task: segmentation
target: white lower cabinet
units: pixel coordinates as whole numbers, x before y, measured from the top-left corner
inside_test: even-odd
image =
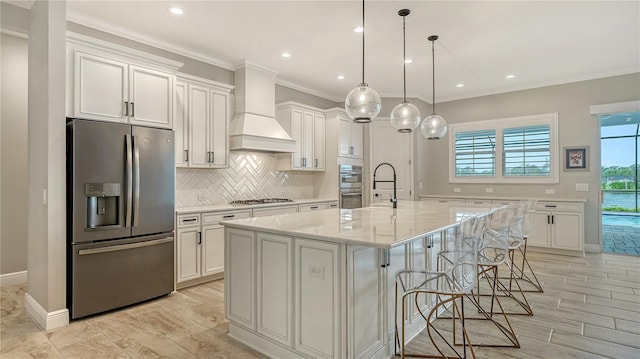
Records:
[[[560,203],[538,202],[536,209],[536,215],[533,233],[527,240],[527,245],[582,252],[584,247],[584,235],[583,231],[584,225],[584,211],[583,204],[569,203]]]
[[[213,225],[211,226],[202,226],[202,275],[205,276],[224,272],[224,227],[220,225]]]
[[[213,275],[224,273],[224,227],[218,223],[225,219],[232,219],[247,218],[251,216],[251,210],[238,211],[209,212],[194,214],[183,214],[177,216],[176,273],[176,283],[178,288],[201,282],[205,280],[216,279]]]
[[[201,273],[200,271],[201,265],[200,261],[201,259],[199,241],[200,243],[200,225],[194,226],[178,228],[177,233],[177,239],[176,243],[177,249],[177,257],[176,263],[177,267],[176,276],[176,283],[180,283],[186,281],[196,279],[201,277]]]
[[[534,250],[546,251],[555,250],[564,254],[574,254],[583,255],[584,251],[584,201],[576,200],[539,200],[536,205],[534,226],[532,234],[527,239],[527,246]],[[486,198],[440,197],[420,196],[420,201],[453,202],[461,202],[492,206],[517,204],[520,198]]]

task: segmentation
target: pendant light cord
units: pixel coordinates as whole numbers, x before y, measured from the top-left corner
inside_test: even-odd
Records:
[[[403,16],[403,102],[407,104],[406,93],[406,20],[406,16],[407,15]]]
[[[432,40],[432,100],[433,112],[434,116],[436,114],[435,89],[435,63],[434,46],[435,40],[436,39]]]
[[[362,3],[362,29],[363,27],[362,36],[362,84],[366,83],[365,82],[365,0],[363,0]]]

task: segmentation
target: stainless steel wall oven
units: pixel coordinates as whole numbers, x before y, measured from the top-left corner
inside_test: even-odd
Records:
[[[362,166],[343,165],[339,165],[339,192],[340,208],[350,209],[362,207]]]

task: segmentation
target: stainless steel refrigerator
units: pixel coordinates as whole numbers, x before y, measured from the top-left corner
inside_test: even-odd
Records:
[[[175,176],[173,131],[169,130],[69,118],[67,125],[67,256],[68,282],[67,304],[73,319],[144,301],[170,293],[174,288],[174,180]]]

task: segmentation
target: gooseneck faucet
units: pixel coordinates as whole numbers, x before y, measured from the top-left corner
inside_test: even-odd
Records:
[[[374,170],[373,175],[373,188],[375,191],[376,187],[376,183],[387,183],[392,182],[393,184],[393,198],[390,199],[390,203],[391,201],[393,205],[393,208],[397,208],[397,203],[396,182],[397,184],[396,178],[396,174],[395,169],[390,163],[384,162],[378,165]],[[376,180],[376,173],[379,167],[383,166],[381,165],[385,165],[390,166],[393,172],[393,180]]]

